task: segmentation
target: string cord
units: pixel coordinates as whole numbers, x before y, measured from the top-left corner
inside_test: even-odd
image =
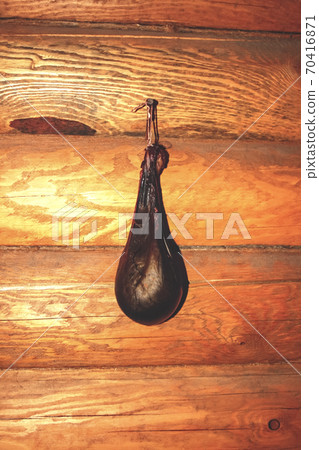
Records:
[[[136,112],[146,106],[147,106],[147,110],[146,131],[146,138],[148,146],[152,145],[152,130],[153,128],[155,144],[156,146],[159,142],[158,122],[157,117],[157,109],[158,101],[154,99],[149,99],[144,102],[133,109],[132,108],[132,112]]]

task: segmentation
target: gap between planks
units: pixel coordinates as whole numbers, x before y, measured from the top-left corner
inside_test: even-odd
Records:
[[[257,30],[231,29],[197,28],[174,26],[170,27],[165,25],[114,25],[110,23],[106,24],[97,22],[89,25],[62,21],[57,24],[50,21],[19,21],[7,19],[2,19],[0,22],[0,36],[31,36],[38,35],[43,36],[70,37],[83,37],[87,38],[101,36],[110,38],[115,37],[162,39],[201,40],[205,41],[226,40],[240,40],[271,39],[300,38],[300,32],[261,31]]]

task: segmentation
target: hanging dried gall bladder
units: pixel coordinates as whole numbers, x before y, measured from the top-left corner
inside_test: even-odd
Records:
[[[142,228],[141,220],[134,218],[125,248],[118,267],[115,283],[115,292],[118,303],[123,312],[131,319],[141,324],[148,325],[153,325],[161,323],[175,316],[184,304],[188,290],[188,280],[185,265],[179,248],[173,239],[169,238],[170,232],[163,202],[160,181],[160,176],[163,170],[167,167],[169,156],[165,148],[158,143],[156,112],[157,101],[148,99],[145,104],[148,108],[147,132],[148,144],[146,148],[140,176],[138,195],[135,209],[135,213],[144,213],[142,222],[148,223],[148,227]],[[153,123],[155,134],[155,143],[151,144],[151,127]]]

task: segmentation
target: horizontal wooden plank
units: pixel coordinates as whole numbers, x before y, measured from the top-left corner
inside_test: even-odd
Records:
[[[143,328],[123,316],[118,318],[106,317],[88,317],[44,320],[2,321],[0,325],[1,350],[0,357],[0,367],[4,370],[8,367],[50,326],[48,331],[25,356],[16,363],[16,367],[101,367],[178,364],[205,364],[254,363],[277,362],[282,360],[281,356],[239,316],[233,311],[215,317],[215,311],[210,310],[206,314],[180,315],[156,328]],[[255,320],[253,325],[277,350],[293,363],[300,360],[300,321],[288,321],[272,322]],[[212,295],[212,303],[220,300]]]
[[[137,448],[150,449],[157,439],[156,448],[164,448],[164,444],[171,446],[174,438],[181,448],[210,448],[214,441],[214,448],[233,448],[236,441],[236,448],[263,448],[267,447],[282,448],[298,447],[299,440],[300,378],[295,374],[287,371],[287,366],[282,364],[269,365],[229,366],[141,367],[137,368],[57,370],[11,370],[1,380],[4,396],[1,410],[0,429],[1,442],[8,448],[30,448],[36,439],[38,448],[45,448],[61,434],[65,434],[61,448],[102,448],[101,444],[107,443],[107,448]],[[274,432],[268,428],[269,420],[279,420],[280,428]],[[198,442],[194,447],[196,435]]]
[[[296,361],[300,356],[299,253],[295,250],[278,251],[272,250],[207,250],[184,249],[183,255],[205,275],[224,297],[207,285],[191,267],[187,265],[191,282],[188,299],[179,314],[172,320],[159,326],[145,327],[132,322],[121,313],[115,300],[113,283],[115,266],[102,277],[94,287],[85,292],[90,285],[116,258],[119,249],[104,250],[83,250],[79,252],[46,250],[35,251],[4,250],[1,255],[3,269],[3,286],[1,290],[1,307],[0,338],[1,345],[0,362],[3,369],[7,367],[48,328],[52,327],[22,359],[16,363],[18,367],[57,367],[154,365],[177,364],[214,364],[280,361],[281,357],[237,312],[233,310],[228,301],[249,320],[258,331],[287,358]],[[57,316],[75,303],[63,319],[56,320]]]
[[[31,0],[27,6],[20,0],[6,0],[1,6],[0,14],[2,18],[15,18],[77,21],[90,22],[102,22],[128,24],[132,23],[145,24],[184,25],[182,26],[228,29],[277,31],[288,32],[300,32],[300,1],[283,0],[279,5],[275,0],[271,0],[265,3],[261,0],[257,0],[253,3],[246,0],[239,2],[199,0],[195,5],[191,0],[177,1],[173,2],[169,0],[163,1],[156,0],[149,4],[146,0],[131,1],[127,2],[112,0],[105,2],[97,2],[93,0],[88,0],[77,2],[73,0],[66,3],[61,0],[53,1],[39,1]]]
[[[168,137],[180,137],[237,138],[267,110],[257,123],[250,128],[246,134],[248,138],[291,140],[300,139],[299,123],[300,119],[300,80],[295,84],[272,107],[268,109],[300,76],[300,36],[238,34],[221,32],[193,38],[180,33],[170,37],[147,34],[134,35],[102,34],[72,34],[73,27],[62,30],[56,35],[46,34],[45,28],[35,27],[36,33],[14,34],[17,26],[13,24],[9,33],[7,28],[0,34],[1,88],[1,106],[0,133],[11,132],[10,121],[39,116],[39,112],[45,116],[78,121],[106,135],[130,134],[144,135],[144,114],[132,114],[131,109],[148,97],[156,97],[160,101],[159,122],[162,135]]]
[[[178,222],[187,212],[189,218],[185,224],[188,234],[169,218],[171,229],[177,231],[176,240],[180,245],[245,245],[249,244],[300,245],[300,147],[298,143],[277,143],[240,141],[220,158],[214,166],[192,187],[180,198],[187,188],[231,145],[232,141],[192,140],[171,139],[165,141],[170,153],[170,162],[162,177],[163,194],[166,211],[176,215]],[[62,245],[61,234],[52,239],[52,220],[57,211],[69,204],[95,211],[95,216],[81,225],[79,245],[124,245],[125,240],[119,236],[120,214],[133,212],[137,194],[140,166],[144,150],[144,141],[139,138],[69,137],[70,142],[87,161],[59,137],[38,136],[33,137],[23,136],[3,136],[0,146],[0,159],[2,170],[0,182],[1,211],[0,228],[0,245]],[[234,228],[239,234],[223,239],[223,234],[233,213],[238,213],[249,233],[244,237],[236,222]],[[206,221],[198,218],[197,213],[221,213],[223,218],[214,221],[213,239],[207,235]],[[76,245],[71,227],[64,229],[66,236],[66,245]],[[93,220],[97,220],[97,234],[85,243],[82,242],[91,230]],[[110,182],[121,193],[122,197],[90,166],[88,162]],[[75,217],[71,224],[74,228],[79,217]]]
[[[228,298],[235,298],[235,302],[238,309],[249,316],[251,320],[275,321],[300,320],[299,304],[300,292],[300,283],[291,281],[270,283],[256,283],[242,282],[245,284],[237,284],[236,282],[232,285],[227,281],[213,281],[214,285]],[[86,284],[75,286],[70,285],[66,288],[57,286],[5,286],[0,288],[0,295],[1,303],[0,307],[1,321],[36,320],[56,317],[72,303],[72,299],[78,298],[86,288]],[[121,317],[122,313],[115,303],[113,283],[99,283],[98,288],[94,286],[86,294],[79,304],[70,310],[66,317]],[[208,314],[212,307],[212,288],[204,282],[191,282],[186,304],[179,315]],[[221,318],[229,313],[229,307],[227,303],[215,302],[214,307],[215,315]],[[251,299],[247,306],[247,298]]]
[[[136,428],[132,422],[136,419],[149,420],[147,428],[161,428],[159,421],[174,414],[173,408],[176,407],[176,423],[170,425],[175,429],[186,429],[195,427],[199,429],[213,428],[219,413],[227,413],[231,410],[241,411],[264,410],[272,409],[276,411],[285,408],[290,409],[299,408],[300,377],[275,364],[273,368],[269,366],[225,366],[215,371],[215,366],[191,366],[119,368],[114,369],[16,370],[8,372],[1,382],[5,389],[6,402],[1,411],[1,419],[14,419],[67,416],[94,416],[99,415],[120,416],[118,431],[138,430],[142,423]],[[224,416],[225,423],[220,425],[225,428],[229,427],[233,420]],[[203,416],[213,403],[214,407],[205,421]]]
[[[115,247],[95,248],[82,248],[78,250],[67,248],[42,248],[22,247],[18,248],[0,247],[0,262],[2,270],[2,276],[1,283],[3,292],[10,290],[15,291],[28,290],[65,289],[84,288],[94,282],[105,271],[103,277],[95,284],[95,288],[100,286],[109,287],[114,281],[116,270],[115,262],[120,256],[123,249]],[[264,248],[242,247],[230,247],[202,248],[182,248],[182,254],[195,267],[199,269],[206,279],[215,285],[265,284],[300,281],[300,249]],[[206,284],[196,271],[186,263],[188,270],[188,275],[191,285],[197,288]]]
[[[78,418],[66,419],[62,418],[54,419],[38,419],[30,421],[10,421],[0,422],[0,430],[2,441],[8,450],[14,450],[18,448],[22,450],[31,449],[36,447],[42,450],[50,450],[53,446],[60,450],[97,449],[102,450],[106,448],[106,441],[108,450],[149,450],[153,448],[160,450],[166,450],[170,448],[182,448],[186,450],[192,450],[196,448],[213,448],[218,450],[231,449],[265,449],[265,444],[271,448],[290,450],[300,448],[300,434],[294,411],[284,411],[280,417],[284,417],[286,428],[284,432],[280,431],[275,437],[264,425],[255,426],[256,422],[267,420],[267,416],[253,422],[254,428],[247,430],[240,429],[218,430],[200,430],[162,431],[116,432],[112,433],[104,431],[106,418]]]

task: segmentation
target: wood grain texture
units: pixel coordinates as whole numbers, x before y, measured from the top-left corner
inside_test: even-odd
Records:
[[[2,275],[1,285],[7,289],[39,288],[42,286],[64,288],[82,287],[94,282],[98,274],[110,267],[103,277],[103,283],[113,283],[116,270],[115,262],[120,256],[123,248],[111,247],[82,248],[78,250],[67,248],[19,247],[21,248],[0,247],[0,260]],[[246,284],[272,284],[286,281],[293,282],[300,281],[300,249],[265,248],[219,247],[214,248],[196,247],[196,248],[182,248],[183,256],[196,267],[200,268],[201,273],[210,281],[219,285]],[[189,268],[189,279],[192,284],[200,285],[203,281],[198,273]]]
[[[281,32],[300,32],[299,2],[261,2],[32,1],[25,5],[17,0],[6,0],[0,5],[0,447],[6,450],[291,449],[300,447],[300,156],[299,107],[299,36],[290,36]],[[129,111],[147,96],[160,100],[160,133],[172,156],[162,179],[166,209],[180,218],[187,212],[191,215],[186,227],[194,239],[184,238],[179,231],[175,240],[182,246],[190,281],[188,300],[174,320],[150,328],[132,322],[119,310],[114,296],[114,276],[125,239],[118,239],[118,213],[132,213],[137,193],[138,174],[144,145],[144,114],[134,115]],[[9,127],[13,123],[34,128],[33,119],[41,115],[52,117],[54,124],[75,124],[97,130],[95,138],[23,135]],[[76,238],[61,241],[62,228],[53,236],[52,218],[57,210],[73,203],[76,213],[69,227],[64,224],[69,236],[85,209],[96,214],[80,225],[81,250],[72,250]],[[241,233],[227,240],[221,238],[231,212],[239,213],[253,239],[243,239]],[[295,83],[244,135],[251,141],[239,141],[183,197],[178,198],[292,83]],[[223,213],[224,219],[215,221],[213,240],[206,237],[204,220],[196,220],[195,213]],[[96,236],[84,244],[95,218],[98,226]],[[68,27],[57,21],[85,21]],[[275,431],[268,424],[275,420],[279,426]],[[34,119],[37,129],[46,124]],[[44,24],[33,19],[54,20]],[[26,21],[6,20],[12,16]]]
[[[300,148],[298,143],[279,143],[239,141],[190,189],[179,199],[180,195],[231,145],[232,141],[194,140],[171,139],[164,141],[170,151],[170,162],[162,177],[163,194],[166,212],[176,214],[179,221],[187,212],[191,215],[185,225],[190,235],[185,234],[170,219],[171,229],[177,231],[176,240],[180,245],[246,245],[256,244],[279,245],[300,245]],[[58,136],[3,136],[0,145],[1,178],[0,182],[1,210],[0,229],[0,245],[62,245],[62,235],[58,236],[56,242],[52,238],[52,217],[56,212],[70,203],[96,211],[96,215],[80,226],[80,245],[125,245],[125,239],[119,237],[119,213],[133,213],[136,200],[140,168],[145,146],[144,140],[138,138],[68,137],[71,146]],[[247,240],[235,224],[238,235],[230,235],[228,239],[223,239],[223,233],[232,213],[239,213],[251,237]],[[223,219],[215,220],[213,239],[206,234],[206,221],[195,218],[197,213],[223,213]],[[97,219],[97,235],[85,243],[84,239],[91,230],[93,219]],[[70,239],[66,239],[66,244],[73,245],[72,226],[63,229]],[[108,181],[122,194],[123,198],[109,185]],[[77,217],[71,223],[74,230]],[[87,160],[83,159],[75,149]]]
[[[154,448],[164,450],[176,448],[186,450],[192,450],[196,448],[215,449],[219,450],[230,449],[265,449],[265,442],[268,449],[275,445],[277,449],[299,449],[300,435],[295,411],[284,411],[281,416],[285,418],[286,430],[275,437],[266,430],[264,425],[256,426],[256,422],[264,422],[267,418],[267,412],[264,417],[257,418],[251,423],[255,426],[251,431],[247,426],[240,429],[217,430],[183,430],[173,431],[169,430],[159,431],[119,432],[109,433],[104,430],[106,418],[79,418],[37,419],[33,421],[3,421],[0,425],[4,442],[8,450],[38,448],[50,450],[54,442],[55,448],[61,450],[74,450],[90,448],[96,450],[118,450],[119,448],[127,450],[150,450]]]
[[[105,135],[133,134],[144,135],[145,114],[132,114],[130,110],[149,96],[159,100],[159,121],[161,136],[178,137],[237,138],[297,80],[300,74],[300,40],[298,36],[245,34],[220,32],[197,36],[178,34],[167,36],[151,33],[137,35],[108,33],[80,34],[72,28],[62,28],[54,34],[47,33],[45,28],[35,27],[20,35],[13,24],[11,28],[5,27],[0,34],[0,59],[2,76],[0,80],[0,133],[13,132],[9,125],[12,120],[39,117],[33,106],[43,115],[70,120],[77,120]],[[260,139],[294,140],[300,138],[300,81],[298,81],[247,132],[246,137]]]
[[[186,364],[271,363],[283,360],[270,345],[253,330],[234,312],[211,317],[214,313],[219,313],[218,307],[209,315],[198,314],[186,315],[180,315],[170,322],[155,330],[138,328],[125,317],[87,317],[62,319],[54,321],[55,319],[12,322],[1,322],[0,333],[2,344],[0,359],[0,367],[5,371],[49,326],[50,329],[25,356],[16,363],[16,367],[45,367],[49,368],[70,367],[105,367],[140,365]],[[294,365],[300,358],[300,321],[267,322],[255,320],[253,326],[282,354]],[[211,304],[220,301],[218,296],[211,298]],[[72,297],[70,304],[78,297]],[[226,289],[221,293],[226,296]],[[234,304],[233,297],[228,296]],[[5,340],[10,336],[10,341]]]
[[[5,283],[1,291],[1,306],[0,339],[3,343],[0,354],[0,365],[4,370],[49,326],[54,325],[18,363],[16,367],[87,367],[193,364],[211,364],[269,362],[279,362],[281,358],[231,307],[221,296],[203,281],[191,267],[187,267],[191,282],[189,296],[181,312],[172,320],[159,326],[146,327],[133,323],[121,313],[114,298],[113,283],[115,266],[100,279],[97,284],[82,296],[87,289],[118,255],[118,248],[77,252],[46,250],[35,251],[7,250],[2,252],[3,278]],[[275,251],[225,251],[184,249],[183,253],[235,308],[239,310],[283,355],[292,361],[298,361],[300,355],[299,332],[300,319],[299,304],[299,254],[297,250]],[[61,320],[55,319],[77,299],[79,299]]]
[[[32,448],[36,440],[38,449],[52,448],[52,444],[63,433],[63,439],[53,446],[58,449],[89,448],[136,448],[140,449],[165,448],[290,448],[298,446],[300,430],[299,423],[300,393],[300,378],[281,363],[272,365],[228,366],[141,367],[136,368],[57,370],[12,370],[1,380],[4,393],[0,424],[0,439],[5,448]],[[276,431],[269,430],[268,423],[272,418],[280,421],[280,428]]]
[[[161,1],[157,0],[150,2],[143,0],[132,1],[114,0],[101,1],[87,0],[79,2],[74,1],[64,2],[60,0],[39,1],[31,0],[27,5],[20,0],[7,0],[2,2],[0,9],[0,18],[16,18],[35,19],[117,23],[124,24],[130,23],[176,25],[224,29],[259,30],[290,32],[300,32],[300,1],[284,0],[279,3],[274,0],[270,0],[266,3],[261,0],[250,1],[246,0],[238,1],[220,1],[200,0],[195,3],[190,0]]]
[[[238,307],[244,314],[249,314],[250,319],[273,322],[286,321],[293,321],[298,322],[300,318],[300,311],[298,305],[298,299],[300,295],[300,289],[299,282],[287,282],[268,283],[264,282],[252,284],[247,283],[229,286],[230,282],[213,281],[214,285],[227,297],[234,296]],[[2,287],[0,292],[1,304],[1,321],[32,320],[55,318],[72,303],[72,298],[77,299],[86,288],[86,283],[75,287],[70,282],[69,286],[54,287],[46,286],[41,287],[32,285],[27,288],[12,286]],[[111,317],[115,318],[123,317],[114,300],[114,286],[110,283],[102,283],[98,287],[94,287],[85,295],[85,299],[64,317],[71,318],[86,316],[91,317]],[[204,314],[208,313],[214,302],[214,309],[217,315],[227,315],[229,309],[227,305],[213,300],[211,287],[200,282],[193,281],[191,285],[188,297],[188,305],[180,313],[181,315]],[[247,297],[252,301],[247,303]],[[259,306],[263,303],[263,309]]]
[[[281,364],[269,365],[258,365],[244,366],[227,365],[219,367],[211,366],[175,366],[99,369],[40,370],[36,369],[14,370],[8,372],[2,381],[6,387],[5,394],[6,402],[1,409],[1,419],[32,419],[44,417],[89,416],[111,416],[121,415],[123,422],[115,431],[128,431],[134,429],[134,418],[139,423],[138,415],[153,415],[157,410],[160,416],[174,414],[173,408],[176,407],[176,420],[174,429],[195,427],[201,429],[209,428],[216,424],[218,413],[229,413],[229,403],[235,402],[234,408],[237,412],[262,409],[274,409],[274,419],[277,411],[284,407],[293,409],[299,407],[299,396],[300,378]],[[214,403],[214,409],[204,422],[203,414],[208,405]],[[220,417],[220,425],[226,428],[226,421],[232,421],[226,417]],[[225,395],[232,395],[232,402],[227,401]],[[154,423],[154,427],[161,427],[160,423]],[[279,400],[274,397],[278,394],[282,396]],[[193,417],[194,421],[190,424],[188,419]],[[149,419],[157,422],[157,418]]]

